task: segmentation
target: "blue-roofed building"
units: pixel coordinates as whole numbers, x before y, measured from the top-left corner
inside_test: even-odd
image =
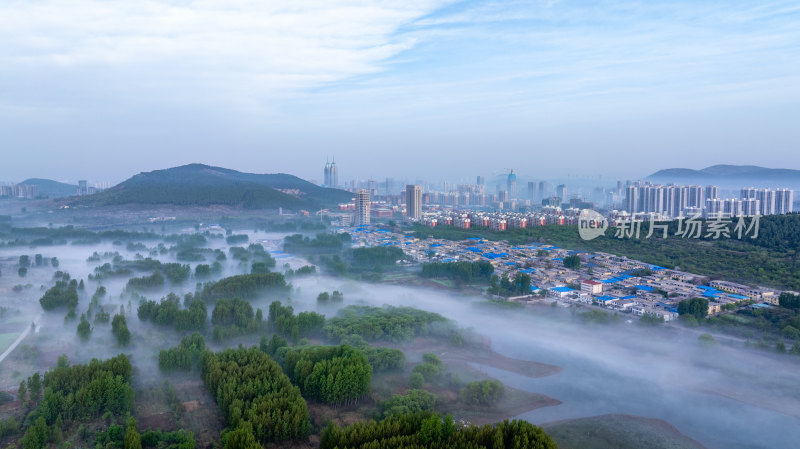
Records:
[[[652,287],[644,285],[638,284],[634,286],[639,290],[646,292],[653,292],[654,290]]]
[[[561,298],[565,297],[574,292],[576,291],[572,289],[564,286],[561,287],[554,287],[550,288],[550,292],[551,296],[555,296]]]

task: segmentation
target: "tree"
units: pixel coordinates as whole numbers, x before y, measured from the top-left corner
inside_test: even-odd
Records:
[[[571,269],[576,270],[580,268],[581,264],[581,260],[579,256],[577,255],[571,255],[573,256],[568,256],[564,258],[563,263],[563,267]]]
[[[28,389],[31,401],[36,402],[40,399],[42,387],[41,382],[41,375],[37,372],[28,378]]]
[[[27,392],[27,388],[25,380],[23,379],[20,383],[18,390],[18,397],[20,401],[24,404],[28,402]]]
[[[713,336],[707,333],[702,333],[698,338],[699,343],[705,346],[715,345],[716,341],[713,337]]]
[[[20,267],[18,270],[18,276],[21,277],[25,277],[27,274],[28,269],[25,267]]]
[[[50,438],[50,433],[48,427],[44,418],[40,416],[35,420],[34,425],[27,430],[22,440],[22,449],[42,449],[46,447]]]
[[[91,327],[89,322],[86,318],[85,314],[82,314],[80,322],[77,327],[77,332],[80,337],[84,340],[88,339],[91,333]]]
[[[415,372],[410,375],[409,384],[410,388],[415,389],[419,389],[423,387],[425,382],[425,379],[422,374],[418,372]]]
[[[786,308],[793,309],[800,309],[800,295],[796,295],[788,292],[783,292],[779,297],[779,305]]]
[[[112,332],[121,346],[125,346],[129,344],[131,335],[126,322],[125,316],[120,314],[115,314],[112,320]]]
[[[698,297],[681,301],[678,305],[678,313],[683,318],[686,316],[692,316],[699,322],[704,320],[708,314],[708,307],[709,303],[707,299]]]
[[[137,428],[136,422],[134,418],[130,417],[127,422],[127,426],[124,439],[124,449],[142,449],[141,437]]]

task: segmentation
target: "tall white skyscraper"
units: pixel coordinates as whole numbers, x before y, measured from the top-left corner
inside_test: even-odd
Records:
[[[422,189],[420,185],[406,185],[406,215],[412,219],[418,219],[422,217]],[[465,198],[469,198],[468,194]]]
[[[354,226],[370,225],[370,191],[363,189],[356,192],[355,201],[355,207]]]

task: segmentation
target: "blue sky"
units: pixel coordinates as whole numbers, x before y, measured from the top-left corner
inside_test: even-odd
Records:
[[[518,173],[542,179],[570,175],[636,178],[661,168],[679,166],[700,168],[722,162],[800,168],[800,3],[785,1],[590,2],[586,1],[305,1],[186,1],[6,0],[0,4],[0,143],[4,155],[0,180],[13,181],[33,176],[118,182],[135,173],[196,161],[254,172],[288,172],[319,181],[326,156],[336,156],[341,178],[471,179],[478,174],[489,176],[513,167]]]

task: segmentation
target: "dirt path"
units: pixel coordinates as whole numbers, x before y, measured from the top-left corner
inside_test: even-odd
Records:
[[[27,326],[17,339],[11,344],[7,350],[0,355],[0,363],[2,363],[17,347],[28,335],[33,327],[34,326]],[[34,325],[38,327],[38,322],[41,316],[42,315],[38,315],[33,321]]]

